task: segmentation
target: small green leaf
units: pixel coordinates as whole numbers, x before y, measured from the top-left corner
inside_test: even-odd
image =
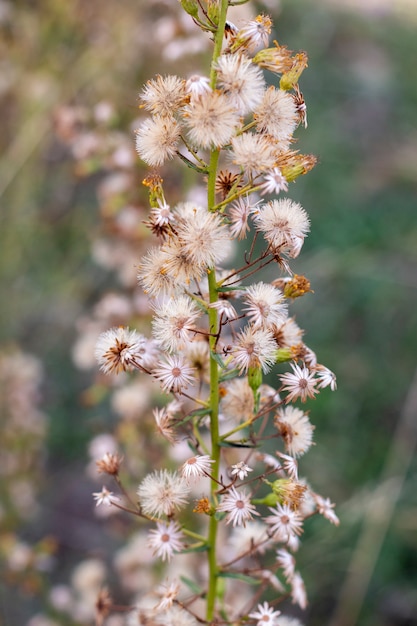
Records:
[[[208,548],[207,544],[202,544],[204,545],[197,545],[199,546],[183,549],[182,548],[180,554],[189,553],[205,552]]]
[[[231,441],[220,441],[218,445],[221,447],[243,448],[256,448],[257,446],[251,442]]]
[[[210,355],[217,364],[223,369],[225,369],[225,365],[222,359],[219,354],[212,351],[210,351]]]
[[[237,572],[220,572],[219,575],[220,578],[228,578],[240,580],[247,583],[254,585],[255,583],[256,585],[260,584],[260,580],[257,579],[247,575]]]
[[[188,422],[194,418],[195,417],[200,417],[208,415],[212,414],[211,413],[211,408],[207,407],[208,408],[203,408],[193,411],[184,417],[184,418],[177,422],[175,422],[175,426],[180,426]]]
[[[219,285],[221,286],[217,287],[216,291],[220,293],[223,292],[242,291],[242,286],[230,286],[224,285],[226,286]]]
[[[219,377],[219,381],[222,382],[236,378],[239,374],[239,370],[235,369],[233,369],[223,374]]]
[[[202,407],[204,408],[193,410],[190,414],[191,417],[195,417],[193,416],[199,417],[211,414],[212,409],[209,407]]]
[[[180,576],[180,580],[195,594],[201,596],[205,593],[204,592],[201,588],[195,581],[188,578],[184,576]]]

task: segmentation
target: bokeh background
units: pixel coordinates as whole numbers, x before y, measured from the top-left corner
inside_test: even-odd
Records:
[[[137,442],[138,426],[117,426],[118,416],[90,359],[92,342],[107,319],[118,320],[124,305],[135,319],[146,308],[142,296],[133,288],[134,265],[149,242],[141,225],[147,201],[141,183],[145,170],[132,153],[139,86],[157,72],[185,74],[207,67],[209,46],[173,1],[115,0],[0,0],[0,208],[0,377],[1,471],[0,548],[1,570],[0,625],[90,624],[88,615],[61,613],[67,585],[83,586],[73,573],[80,563],[100,558],[110,563],[106,579],[112,581],[110,554],[126,540],[124,521],[106,520],[95,515],[90,492],[101,490],[88,471],[92,441],[99,447],[100,435],[116,431],[126,441]],[[306,331],[306,341],[338,376],[338,392],[321,394],[310,408],[317,444],[304,461],[304,470],[319,491],[337,503],[341,527],[330,527],[324,519],[311,520],[297,561],[306,581],[310,604],[303,621],[312,626],[412,626],[417,624],[417,511],[415,446],[417,435],[416,313],[417,299],[417,4],[413,0],[384,2],[273,0],[255,9],[270,12],[275,22],[274,37],[292,49],[308,50],[310,63],[300,82],[308,108],[308,130],[298,134],[302,151],[318,154],[320,164],[289,191],[309,212],[313,226],[296,268],[309,276],[315,293],[296,302],[297,321]],[[193,185],[180,168],[164,177],[175,194],[179,185]],[[141,456],[132,443],[131,454]]]

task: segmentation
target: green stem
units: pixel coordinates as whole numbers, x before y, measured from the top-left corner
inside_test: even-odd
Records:
[[[203,544],[205,544],[206,540],[205,537],[204,537],[197,533],[187,529],[183,527],[182,530],[183,534],[184,534],[199,541]]]
[[[247,420],[228,432],[221,437],[221,441],[225,441],[226,440],[232,435],[248,427],[252,424],[253,424],[254,418],[249,418],[251,419]]]
[[[210,395],[211,417],[211,441],[213,465],[212,470],[213,477],[218,481],[220,457],[218,412],[219,400],[219,377],[218,364],[211,355],[210,360]],[[214,619],[216,601],[218,572],[216,548],[218,523],[214,515],[210,518],[208,534],[208,558],[209,574],[207,598],[206,620],[210,622]],[[218,28],[215,39],[210,78],[210,83],[213,90],[216,85],[216,73],[213,66],[221,52],[228,2],[227,0],[222,0],[221,5]],[[211,212],[215,204],[215,184],[220,151],[212,150],[210,156],[208,183],[208,208]],[[215,271],[212,267],[208,274],[209,292],[210,303],[217,302],[218,298],[217,284]],[[209,313],[209,332],[215,335],[218,331],[218,314],[216,308],[210,308]],[[217,501],[216,490],[216,481],[211,481],[211,490],[212,504],[215,505]],[[215,351],[216,338],[210,335],[210,350]]]
[[[212,474],[215,480],[211,482],[211,490],[212,504],[215,505],[217,501],[216,491],[219,474],[220,455],[219,436],[219,375],[218,364],[211,355],[210,357],[210,377],[211,433],[211,457],[214,462],[212,468]],[[218,573],[216,547],[218,522],[214,514],[210,518],[207,543],[209,547],[208,551],[209,581],[207,596],[207,611],[206,618],[209,623],[214,619]],[[216,302],[218,298],[215,271],[213,267],[208,275],[210,302]],[[210,333],[216,333],[218,329],[218,316],[216,308],[209,308],[209,319]],[[215,346],[216,338],[211,335],[209,339],[211,352],[215,350]]]
[[[212,62],[210,74],[210,87],[215,90],[217,77],[216,70],[214,69],[214,65],[221,53],[224,34],[227,15],[228,6],[229,4],[228,0],[221,0],[219,15],[219,20],[216,34],[214,40],[214,46],[212,58]]]
[[[210,354],[210,395],[211,457],[214,462],[212,468],[212,475],[215,480],[211,480],[211,497],[213,507],[217,502],[216,490],[219,477],[220,454],[219,437],[219,370],[217,362]],[[207,541],[208,547],[208,562],[209,574],[207,596],[206,619],[208,623],[214,620],[216,604],[218,572],[216,548],[218,524],[217,517],[213,514],[210,518]],[[214,40],[214,46],[210,74],[210,85],[213,91],[216,87],[217,76],[214,64],[221,54],[228,6],[228,0],[221,0],[218,25]],[[208,210],[212,212],[216,202],[215,184],[220,153],[220,149],[213,149],[210,155],[207,188]],[[215,351],[217,338],[213,335],[217,334],[219,326],[218,313],[215,308],[210,308],[208,312],[209,324],[209,343],[211,352]],[[218,302],[218,297],[215,267],[208,269],[209,299],[211,303]]]
[[[219,159],[220,154],[220,150],[217,149],[212,151],[210,155],[209,171],[208,194],[208,208],[210,212],[214,212],[214,208],[216,203],[215,192],[215,184],[217,172],[217,167]]]

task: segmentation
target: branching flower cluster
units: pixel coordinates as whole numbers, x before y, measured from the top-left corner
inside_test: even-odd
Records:
[[[307,604],[306,590],[295,560],[306,519],[317,513],[338,524],[331,502],[317,493],[298,474],[298,461],[312,446],[314,427],[301,405],[325,388],[336,389],[335,376],[303,341],[303,332],[291,315],[291,301],[312,291],[308,279],[292,272],[289,262],[300,254],[311,223],[303,207],[286,196],[290,183],[313,168],[316,158],[296,151],[294,133],[299,125],[307,125],[306,106],[297,81],[308,63],[305,52],[295,54],[277,42],[270,48],[271,18],[262,14],[238,27],[227,21],[228,1],[202,3],[182,0],[183,9],[215,40],[210,76],[159,76],[149,81],[140,93],[140,107],[150,114],[138,127],[135,149],[150,167],[159,168],[175,157],[205,178],[208,200],[187,200],[171,206],[158,170],[153,169],[144,182],[149,191],[150,211],[146,224],[158,240],[138,264],[138,281],[152,302],[152,338],[125,326],[115,326],[100,335],[94,352],[103,372],[112,375],[126,372],[150,378],[165,400],[154,410],[155,430],[171,446],[187,441],[190,451],[188,460],[174,468],[172,461],[143,477],[134,497],[124,488],[119,474],[122,458],[109,452],[98,462],[98,470],[114,479],[120,491],[118,496],[106,487],[94,495],[97,505],[124,510],[144,520],[149,528],[147,543],[155,557],[170,565],[183,555],[193,555],[199,565],[187,575],[167,581],[153,606],[140,606],[134,611],[136,623],[175,624],[219,623],[293,626],[299,622],[284,615],[274,605],[289,597],[303,609]],[[230,258],[240,239],[248,241],[241,266],[230,268]],[[269,283],[254,277],[265,266],[278,267],[282,276]],[[97,604],[102,616],[111,610],[110,599]],[[263,382],[266,373],[276,385]]]

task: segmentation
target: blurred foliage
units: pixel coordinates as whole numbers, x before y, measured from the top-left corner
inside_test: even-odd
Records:
[[[358,624],[392,626],[417,625],[417,502],[413,483],[417,470],[415,461],[408,467],[406,459],[416,440],[416,425],[395,435],[414,376],[416,348],[417,231],[414,208],[417,189],[417,83],[414,78],[417,41],[414,23],[388,15],[360,15],[316,3],[284,0],[275,16],[276,38],[294,49],[307,49],[310,61],[301,83],[308,108],[309,129],[300,135],[300,149],[319,155],[320,164],[289,191],[292,198],[300,201],[312,217],[312,231],[299,262],[300,272],[307,268],[314,292],[294,304],[298,322],[307,330],[306,341],[338,376],[338,393],[322,393],[311,408],[318,446],[310,453],[305,470],[317,488],[337,502],[342,524],[337,530],[318,519],[311,524],[299,558],[311,603],[305,622],[312,626],[331,622],[357,541],[364,529],[364,517],[378,486],[387,499],[399,496],[369,584]],[[153,24],[169,10],[164,3],[125,0],[113,1],[17,0],[10,4],[0,0],[0,86],[3,129],[0,139],[0,249],[1,311],[0,340],[4,345],[17,344],[40,357],[47,373],[43,406],[50,418],[48,457],[49,476],[36,524],[19,530],[33,542],[58,529],[70,499],[73,523],[81,526],[77,533],[69,529],[69,539],[60,534],[61,547],[56,568],[63,579],[70,564],[91,550],[101,549],[107,540],[93,538],[88,484],[81,499],[73,501],[74,484],[82,481],[86,442],[109,420],[80,401],[89,377],[76,371],[69,357],[75,334],[75,321],[112,279],[91,261],[90,245],[100,228],[95,191],[100,175],[77,181],[67,150],[53,136],[53,116],[57,105],[81,103],[91,107],[105,99],[117,110],[117,127],[126,132],[136,115],[137,88],[156,72],[185,74],[188,67],[198,67],[198,60],[186,58],[176,64],[162,59],[152,40]],[[26,600],[18,609],[15,601],[27,592],[13,592],[9,603],[3,598],[5,623],[23,623],[34,606]],[[397,459],[390,467],[406,479],[400,493],[390,491],[386,467],[391,454]],[[138,189],[143,172],[138,164]]]

